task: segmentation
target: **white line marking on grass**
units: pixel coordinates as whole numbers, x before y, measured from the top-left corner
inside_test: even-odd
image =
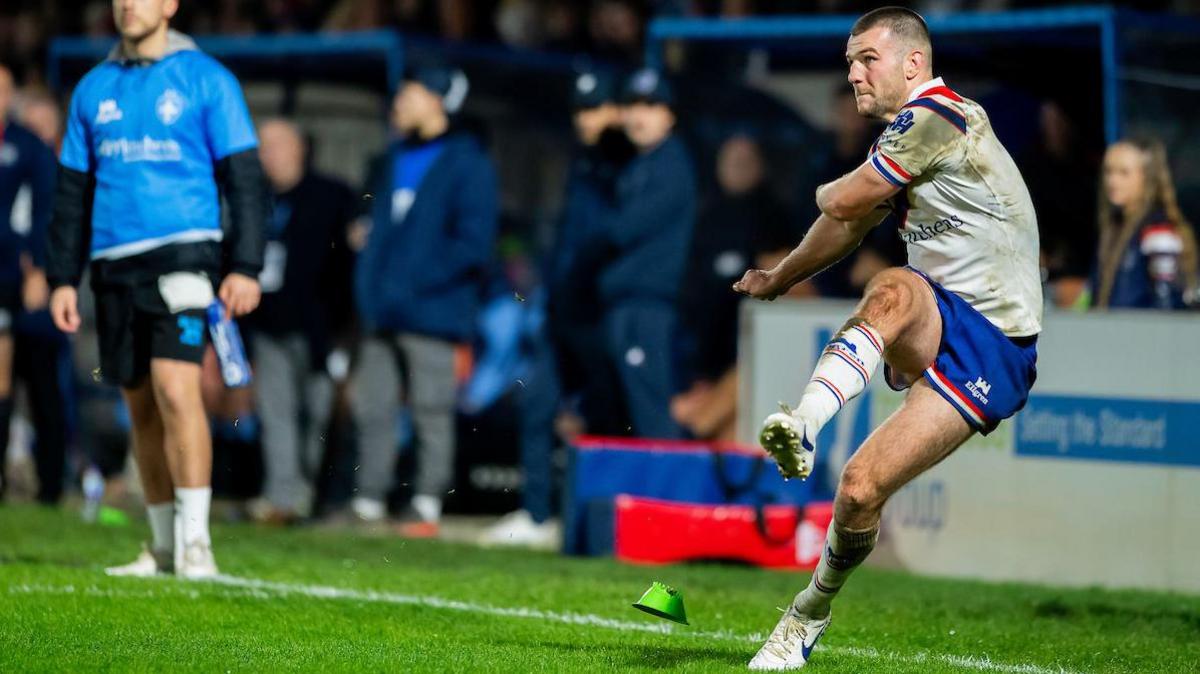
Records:
[[[427,595],[418,595],[281,582],[222,575],[209,580],[173,584],[168,577],[154,590],[140,591],[90,586],[28,584],[9,586],[8,594],[48,594],[122,598],[158,598],[176,596],[197,599],[210,595],[199,590],[206,585],[222,588],[217,596],[270,599],[291,595],[319,599],[418,606],[502,617],[543,620],[562,624],[604,628],[618,631],[661,634],[711,640],[757,643],[766,637],[761,634],[739,634],[729,630],[703,631],[680,628],[668,623],[635,622],[582,613],[551,611],[526,607],[503,607]],[[1053,669],[1031,664],[1012,664],[995,662],[985,657],[966,656],[920,652],[909,654],[881,651],[872,648],[848,646],[823,646],[820,650],[831,655],[912,665],[938,663],[977,671],[1010,674],[1074,674],[1062,668]]]

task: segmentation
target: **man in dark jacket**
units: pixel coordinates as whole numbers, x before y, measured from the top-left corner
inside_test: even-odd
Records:
[[[53,340],[31,341],[14,336],[20,314],[45,309],[49,292],[44,270],[46,228],[51,214],[56,164],[53,152],[33,133],[8,118],[14,83],[9,70],[0,64],[0,498],[5,490],[4,470],[9,438],[9,426],[13,409],[14,376],[25,374],[37,431],[38,500],[49,505],[57,501],[62,491],[65,443],[61,398],[54,372],[36,373],[21,365],[44,365],[45,361],[28,352],[37,348],[37,356],[48,353],[55,364],[60,343]],[[17,343],[22,343],[25,358],[14,358]]]
[[[741,275],[740,267],[750,264],[758,267],[771,258],[782,259],[798,236],[787,211],[766,184],[767,167],[757,140],[739,132],[726,139],[718,150],[715,170],[718,190],[701,210],[694,233],[684,287],[681,292],[681,324],[685,331],[687,392],[673,398],[672,415],[698,439],[729,439],[735,428],[737,375],[736,368],[740,296],[726,291]]]
[[[766,166],[758,143],[748,136],[737,134],[725,140],[718,151],[716,174],[719,191],[707,204],[698,218],[691,248],[686,283],[681,293],[682,322],[687,328],[695,346],[690,355],[688,376],[713,383],[735,364],[740,296],[726,291],[741,275],[740,267],[752,264],[761,255],[784,255],[799,237],[784,206],[775,198],[766,182]]]
[[[487,263],[492,258],[497,226],[497,181],[490,158],[471,136],[450,130],[450,117],[460,109],[469,85],[462,71],[427,67],[405,82],[392,103],[392,124],[403,138],[392,145],[371,172],[369,193],[374,194],[370,232],[357,264],[354,283],[357,303],[367,335],[359,351],[353,410],[359,428],[361,462],[353,511],[360,520],[377,521],[384,519],[384,499],[394,471],[397,444],[396,419],[403,389],[411,410],[419,447],[414,499],[400,526],[400,534],[416,537],[437,536],[442,497],[450,487],[454,462],[455,347],[470,341]]]
[[[263,497],[251,511],[256,520],[271,523],[286,523],[311,513],[314,479],[323,455],[325,431],[332,413],[335,386],[326,366],[333,338],[344,331],[350,319],[352,258],[347,245],[347,226],[354,217],[357,201],[349,186],[310,170],[305,141],[296,125],[282,119],[271,119],[259,125],[260,158],[274,197],[273,215],[269,221],[263,271],[258,275],[263,294],[259,309],[245,320],[253,335],[256,403],[262,423],[262,437],[266,474]]]
[[[669,401],[676,388],[674,367],[675,355],[676,306],[694,224],[697,196],[693,163],[683,143],[673,132],[676,119],[671,107],[672,93],[668,83],[654,70],[642,70],[632,75],[624,90],[623,126],[639,155],[622,171],[617,180],[615,207],[606,214],[604,226],[595,243],[611,256],[599,276],[599,295],[603,306],[609,356],[619,373],[633,430],[640,437],[680,438],[682,431],[669,415]]]

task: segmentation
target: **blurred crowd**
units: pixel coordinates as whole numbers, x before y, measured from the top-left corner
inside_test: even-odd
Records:
[[[233,35],[300,32],[321,30],[342,31],[390,28],[457,41],[496,42],[516,48],[589,53],[625,63],[635,64],[641,59],[644,30],[647,20],[662,16],[716,16],[730,18],[792,14],[857,14],[879,5],[860,0],[234,0],[212,0],[208,2],[182,2],[173,26],[184,32],[201,35],[215,33]],[[115,36],[109,0],[8,0],[0,10],[0,59],[30,81],[41,81],[42,55],[52,35]],[[1041,6],[1048,3],[1025,0],[918,0],[895,2],[926,14],[961,11],[995,11]],[[1129,5],[1144,11],[1198,12],[1195,3],[1185,0],[1146,0]]]
[[[385,529],[416,537],[438,536],[443,508],[462,476],[458,454],[474,442],[487,413],[509,419],[523,477],[519,508],[483,536],[492,542],[552,542],[561,446],[580,433],[730,441],[736,416],[739,297],[729,287],[748,267],[772,267],[802,238],[811,198],[777,194],[763,141],[750,131],[728,129],[710,165],[700,165],[688,145],[673,83],[655,70],[581,69],[574,77],[569,104],[574,148],[553,243],[520,269],[500,251],[501,196],[497,171],[484,140],[458,122],[471,83],[460,69],[431,64],[408,72],[387,110],[392,139],[369,164],[365,184],[352,186],[312,169],[310,131],[283,117],[258,119],[261,161],[274,197],[259,309],[241,323],[256,378],[250,389],[225,389],[213,358],[206,365],[206,399],[217,445],[216,488],[245,501],[247,515],[264,523],[322,522]],[[37,477],[10,470],[0,485],[37,485],[36,497],[47,504],[60,500],[67,476],[95,470],[121,493],[128,418],[114,392],[98,384],[94,335],[67,341],[45,317],[46,287],[39,268],[55,159],[62,135],[61,101],[44,92],[37,50],[45,44],[38,17],[67,13],[62,2],[0,11],[0,56],[14,66],[0,68],[0,396],[0,468],[10,440],[31,450]],[[1088,150],[1059,103],[1041,104],[1038,141],[1019,159],[1039,212],[1048,307],[1187,310],[1196,300],[1197,257],[1194,233],[1178,204],[1164,147],[1152,139],[1122,140],[1101,153]],[[554,1],[279,2],[186,3],[181,26],[199,31],[248,32],[398,26],[458,39],[497,39],[517,47],[590,50],[616,62],[637,62],[645,17],[658,13],[787,11],[792,2]],[[876,273],[906,260],[895,222],[885,222],[850,256],[789,295],[853,299]],[[852,92],[841,86],[831,99],[829,151],[811,170],[814,185],[834,179],[860,165],[879,129],[856,114]],[[73,17],[82,33],[109,35],[109,3],[100,1]],[[9,434],[16,390],[24,387],[27,411]],[[853,11],[859,3],[823,2],[828,11]],[[1010,4],[929,2],[940,7]]]

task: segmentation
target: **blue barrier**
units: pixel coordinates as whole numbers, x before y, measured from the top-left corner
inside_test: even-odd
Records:
[[[200,36],[195,38],[198,46],[207,53],[217,58],[264,59],[304,55],[381,55],[385,61],[388,88],[394,88],[401,78],[404,58],[403,42],[399,33],[387,30],[358,32],[295,34],[271,36]],[[49,42],[47,58],[47,78],[51,89],[58,90],[61,85],[61,60],[65,58],[89,59],[98,61],[104,58],[116,42],[113,38],[58,37]]]
[[[1115,142],[1122,134],[1120,29],[1137,27],[1168,32],[1200,35],[1200,21],[1183,17],[1143,13],[1100,6],[1083,6],[998,12],[980,12],[931,15],[927,18],[929,29],[936,35],[1009,32],[1013,33],[1081,28],[1096,30],[1103,86],[1104,131],[1107,143]],[[662,64],[663,41],[671,40],[722,42],[758,42],[791,38],[845,38],[856,17],[849,15],[735,19],[683,18],[663,18],[652,21],[647,30],[645,59],[648,65],[658,67]]]

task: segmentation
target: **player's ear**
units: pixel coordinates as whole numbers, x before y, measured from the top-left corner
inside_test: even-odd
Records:
[[[922,50],[918,48],[909,50],[904,62],[904,68],[906,79],[914,79],[927,69],[928,59],[927,54]]]
[[[173,19],[179,8],[179,0],[163,0],[162,12],[164,17],[168,20]]]

